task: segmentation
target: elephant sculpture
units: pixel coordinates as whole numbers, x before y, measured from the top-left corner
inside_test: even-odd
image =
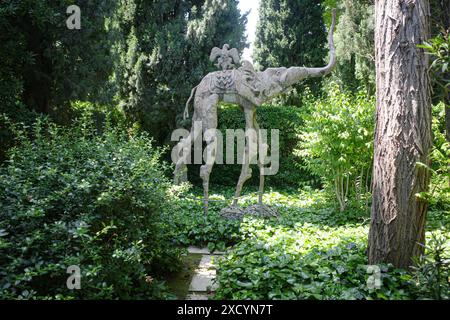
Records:
[[[196,87],[192,89],[183,116],[185,120],[189,115],[188,110],[190,101],[194,98],[194,109],[192,122],[201,121],[203,134],[210,129],[216,129],[218,124],[217,109],[219,101],[238,104],[245,115],[246,130],[253,129],[258,132],[259,128],[255,115],[256,108],[271,98],[287,90],[294,85],[307,78],[324,76],[332,71],[336,62],[333,34],[335,25],[335,11],[333,10],[332,21],[328,36],[329,54],[329,63],[324,67],[313,68],[303,67],[290,67],[268,68],[261,72],[255,71],[252,64],[245,60],[241,62],[241,66],[236,69],[234,65],[239,64],[239,56],[236,49],[230,49],[226,43],[222,49],[216,48],[212,50],[210,58],[213,62],[218,59],[216,66],[222,70],[207,74]],[[204,196],[204,211],[206,215],[208,211],[209,177],[215,161],[216,149],[216,135],[209,134],[205,137],[206,147],[205,151],[208,156],[208,161],[200,167],[200,176],[203,182]],[[174,182],[177,184],[187,179],[187,157],[190,157],[190,148],[196,138],[193,124],[189,135],[180,141],[176,147],[177,151],[185,150],[175,163]],[[249,166],[251,162],[247,140],[242,168],[237,185],[232,207],[237,207],[238,201],[243,185],[251,176],[251,170]],[[259,200],[258,204],[262,206],[262,197],[264,185],[264,165],[262,160],[258,158],[258,165],[260,173]],[[257,144],[262,144],[261,137],[258,133],[255,138]]]

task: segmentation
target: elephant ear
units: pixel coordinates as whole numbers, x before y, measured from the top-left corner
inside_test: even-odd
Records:
[[[215,47],[211,50],[210,57],[211,58],[209,58],[211,62],[214,62],[217,58],[218,57],[222,54],[222,49],[218,48],[219,47]]]
[[[238,50],[235,48],[233,48],[228,52],[232,59],[234,63],[235,64],[239,64],[240,62],[240,58]]]

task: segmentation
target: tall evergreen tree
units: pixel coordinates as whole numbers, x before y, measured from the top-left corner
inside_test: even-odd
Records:
[[[114,10],[116,1],[84,0],[76,1],[81,10],[81,30],[71,30],[67,28],[66,21],[70,16],[65,12],[74,1],[60,0],[43,0],[39,1],[23,0],[2,0],[0,6],[0,114],[4,114],[13,122],[31,122],[36,112],[51,115],[54,119],[64,123],[71,119],[69,102],[75,99],[97,101],[108,101],[107,83],[112,70],[109,54],[109,34],[105,28],[105,18]],[[13,135],[2,117],[0,120],[0,161],[4,159],[6,149],[13,144]]]
[[[115,2],[79,0],[77,4],[81,10],[81,30],[69,30],[66,25],[66,19],[70,16],[65,13],[72,1],[61,0],[57,1],[51,0],[40,1],[6,0],[1,3],[0,18],[0,27],[2,31],[0,35],[0,98],[2,111],[13,114],[17,101],[23,101],[28,108],[39,112],[62,115],[69,100],[88,98],[92,100],[99,98],[111,71],[109,56],[108,36],[104,25],[105,19],[115,7]]]
[[[339,21],[335,35],[337,62],[337,67],[334,76],[343,87],[348,88],[354,91],[362,87],[366,89],[367,93],[371,95],[375,94],[375,66],[374,43],[374,0],[344,0],[337,5],[340,11]]]
[[[374,29],[375,25],[374,6],[375,0],[323,0],[324,6],[331,8],[337,6],[339,14],[339,21],[335,35],[335,40],[337,59],[337,65],[333,76],[343,87],[353,90],[364,87],[370,95],[375,93],[375,66]],[[449,0],[430,0],[430,11],[431,37],[450,32],[449,28],[450,14],[449,16],[450,4]],[[327,12],[323,12],[327,19],[329,19]],[[436,93],[440,88],[434,88]]]
[[[326,32],[323,17],[323,9],[320,0],[266,0],[261,2],[259,10],[259,17],[256,34],[255,47],[253,56],[260,68],[284,66],[299,66],[318,67],[324,64],[327,53],[325,46],[326,42]],[[321,79],[311,79],[304,82],[317,94],[319,91]],[[303,85],[299,85],[295,88],[300,92],[304,89]]]
[[[246,16],[241,16],[237,0],[173,0],[155,1],[129,0],[121,2],[116,18],[118,33],[124,35],[118,39],[116,52],[119,56],[116,72],[116,82],[118,87],[120,102],[130,120],[139,124],[161,143],[165,141],[176,123],[177,117],[181,112],[191,90],[212,67],[208,58],[212,47],[228,43],[242,52],[246,44],[244,35]]]

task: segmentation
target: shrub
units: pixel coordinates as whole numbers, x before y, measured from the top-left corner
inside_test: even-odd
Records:
[[[375,103],[374,98],[368,98],[362,93],[355,95],[347,94],[340,91],[338,85],[332,85],[328,96],[321,100],[317,100],[313,106],[313,111],[305,115],[305,122],[298,154],[304,157],[307,167],[315,174],[323,179],[325,183],[334,191],[341,211],[345,210],[348,199],[353,192],[356,200],[367,199],[369,190],[372,165]]]
[[[13,146],[15,142],[13,130],[12,132],[11,128],[11,123],[20,122],[29,125],[33,123],[38,115],[37,113],[28,109],[24,104],[17,100],[13,105],[9,105],[4,102],[0,105],[0,164],[7,159],[7,150]],[[0,86],[0,93],[2,90]],[[2,101],[1,96],[0,101]]]
[[[433,106],[433,117],[432,121],[433,139],[433,148],[430,156],[431,162],[431,166],[429,167],[424,164],[418,164],[426,167],[431,171],[431,180],[430,191],[420,194],[427,199],[431,205],[433,209],[443,210],[449,212],[450,210],[450,143],[446,139],[445,116],[445,103],[440,103]]]
[[[450,273],[450,253],[449,249],[450,243],[448,237],[444,229],[443,232],[436,232],[431,235],[429,243],[425,246],[427,254],[422,256],[415,261],[413,281],[419,294],[422,296],[438,300],[450,299],[450,281],[449,277]]]
[[[91,123],[78,122],[70,128],[61,128],[44,119],[38,119],[32,130],[33,141],[16,128],[20,145],[9,150],[9,159],[0,172],[0,297],[10,299],[67,299],[158,298],[164,294],[164,287],[157,279],[162,270],[174,270],[178,265],[180,252],[175,248],[166,236],[165,225],[160,218],[162,209],[167,203],[166,191],[169,185],[162,173],[164,165],[159,162],[160,150],[152,148],[150,139],[144,135],[131,137],[107,125],[102,134],[97,134]],[[66,286],[66,268],[71,265],[78,265],[81,269],[81,290],[68,290]]]
[[[448,30],[439,33],[439,34],[420,45],[417,46],[426,50],[432,57],[432,62],[430,67],[431,79],[434,84],[434,93],[436,98],[446,103],[448,108],[449,98],[448,96],[450,87],[448,76],[450,69],[450,38]]]
[[[88,101],[78,101],[71,101],[70,108],[68,111],[71,119],[78,118],[88,118],[88,121],[92,121],[97,131],[101,131],[106,121],[110,122],[114,126],[119,126],[126,127],[127,125],[125,115],[123,111],[117,106],[105,105],[106,104],[95,103]]]

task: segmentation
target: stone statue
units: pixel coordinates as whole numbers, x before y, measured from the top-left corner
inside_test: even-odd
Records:
[[[203,131],[217,128],[217,106],[220,101],[238,104],[245,113],[246,129],[254,129],[257,133],[259,128],[255,115],[256,108],[269,99],[287,90],[293,85],[309,77],[317,77],[325,75],[331,72],[335,65],[335,50],[333,40],[333,35],[335,24],[335,13],[333,9],[332,22],[328,37],[330,59],[328,65],[318,68],[296,67],[289,67],[269,68],[261,72],[255,71],[251,62],[245,60],[241,62],[241,66],[236,70],[235,65],[239,63],[239,55],[236,49],[229,49],[229,45],[225,44],[222,49],[216,47],[212,49],[210,60],[213,62],[217,60],[216,66],[222,70],[213,72],[205,76],[197,86],[192,90],[184,112],[184,119],[189,117],[188,109],[190,101],[194,96],[194,110],[192,121],[201,121]],[[208,201],[209,177],[215,160],[216,148],[216,138],[213,133],[205,137],[208,160],[200,169],[200,176],[203,182],[204,196],[204,213],[208,213]],[[240,176],[237,185],[234,199],[229,211],[238,213],[242,211],[237,205],[243,185],[251,176],[251,170],[249,166],[251,162],[247,140],[246,145],[244,159]],[[179,183],[187,179],[186,159],[191,154],[183,154],[176,162],[174,174],[174,182]],[[195,138],[193,127],[189,136],[179,142],[177,146],[178,150],[189,150]],[[259,199],[258,205],[262,207],[262,197],[264,185],[264,168],[262,159],[258,159],[258,165],[260,173]],[[258,144],[262,144],[261,137],[258,133],[254,138]],[[267,145],[263,146],[267,149]]]

